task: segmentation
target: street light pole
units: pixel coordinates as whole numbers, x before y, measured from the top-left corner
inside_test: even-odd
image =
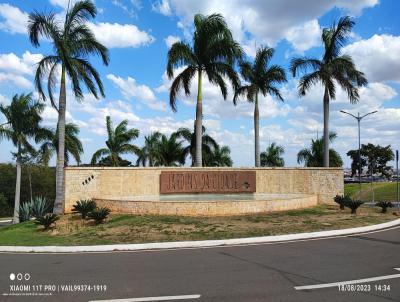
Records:
[[[340,112],[351,116],[357,120],[358,124],[358,163],[359,181],[359,189],[361,193],[361,147],[360,128],[360,124],[362,119],[369,115],[376,113],[377,111],[370,112],[362,116],[361,117],[359,111],[356,117],[355,115],[354,115],[348,112],[341,110],[340,111]]]

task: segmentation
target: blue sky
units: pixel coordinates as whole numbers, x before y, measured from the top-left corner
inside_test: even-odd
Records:
[[[366,74],[370,84],[360,90],[361,100],[355,106],[348,102],[344,93],[339,90],[331,108],[331,129],[339,134],[333,145],[341,154],[347,167],[350,162],[345,153],[357,147],[357,132],[355,121],[341,114],[340,110],[363,114],[373,110],[379,111],[373,118],[363,121],[362,143],[370,142],[399,148],[400,90],[400,23],[397,15],[400,5],[397,0],[365,0],[295,1],[287,0],[253,1],[247,0],[217,1],[167,0],[94,0],[99,12],[90,25],[97,38],[110,49],[111,60],[109,66],[102,66],[97,57],[91,60],[100,73],[106,90],[106,98],[98,100],[87,94],[83,103],[76,102],[69,90],[67,104],[67,119],[79,125],[85,150],[82,161],[89,162],[93,152],[105,144],[105,116],[111,115],[115,125],[123,119],[128,119],[130,127],[139,128],[141,135],[136,144],[142,145],[144,135],[156,130],[169,134],[180,127],[192,127],[195,111],[196,89],[193,85],[191,97],[180,96],[177,114],[169,109],[168,94],[170,83],[165,74],[166,56],[171,43],[178,40],[191,41],[193,15],[197,13],[209,14],[219,13],[223,14],[237,41],[243,46],[249,60],[253,59],[255,46],[266,45],[277,49],[272,62],[287,68],[292,57],[302,55],[320,57],[322,52],[320,37],[321,29],[344,15],[351,15],[356,23],[350,39],[342,52],[352,55],[357,67]],[[62,16],[69,0],[48,0],[34,1],[0,1],[0,102],[8,103],[13,94],[34,91],[33,80],[35,64],[42,56],[51,52],[49,42],[43,41],[40,48],[32,47],[26,33],[27,15],[34,10],[55,12]],[[306,97],[299,98],[296,89],[298,79],[288,74],[288,83],[280,87],[285,99],[283,104],[269,96],[261,98],[261,150],[265,149],[270,142],[275,142],[285,147],[286,166],[297,166],[296,157],[297,151],[309,145],[311,140],[322,133],[322,87],[314,87]],[[204,123],[208,132],[216,138],[219,143],[230,146],[235,166],[253,166],[253,106],[243,100],[234,108],[231,94],[225,102],[218,89],[205,81],[204,88]],[[0,146],[0,162],[10,161],[13,145],[3,140]],[[47,105],[44,115],[44,124],[55,128],[57,115],[51,107]],[[135,156],[127,156],[131,161]],[[5,119],[0,115],[0,122]]]

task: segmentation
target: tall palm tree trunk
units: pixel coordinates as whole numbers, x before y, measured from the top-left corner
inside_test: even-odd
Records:
[[[202,73],[201,68],[198,73],[198,90],[197,99],[196,112],[195,131],[196,141],[195,166],[200,167],[202,166]]]
[[[63,65],[62,70],[61,83],[59,100],[58,125],[57,123],[58,131],[58,149],[56,169],[56,197],[53,212],[57,214],[62,214],[64,211],[64,173],[65,139],[65,129],[66,101],[66,97],[65,74],[65,68]]]
[[[324,126],[323,143],[324,147],[323,162],[323,166],[325,167],[329,167],[329,96],[328,91],[325,87],[324,100],[323,104],[324,118]]]
[[[258,167],[260,166],[260,153],[259,134],[259,114],[258,97],[258,93],[256,93],[255,98],[254,118],[254,123],[255,143],[255,166]]]
[[[14,224],[19,223],[19,218],[20,198],[21,178],[21,148],[19,144],[18,145],[18,151],[16,161],[16,179],[15,196],[14,207],[13,222]]]

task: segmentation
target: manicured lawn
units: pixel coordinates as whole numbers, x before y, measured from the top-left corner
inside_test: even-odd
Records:
[[[375,194],[375,201],[385,200],[388,201],[396,201],[397,195],[396,182],[386,182],[382,183],[373,183]],[[366,201],[372,201],[372,188],[371,184],[367,183],[363,183],[361,189],[361,193],[359,193],[359,184],[345,184],[345,193],[350,195],[351,197],[360,199]]]
[[[342,212],[339,211],[337,206],[322,205],[314,208],[276,213],[228,217],[204,217],[150,216],[118,215],[112,215],[106,223],[101,225],[94,225],[89,221],[82,221],[77,215],[64,215],[52,230],[45,231],[35,225],[32,221],[6,227],[0,229],[0,245],[84,245],[170,241],[218,239],[285,234],[347,228],[386,222],[398,218],[390,211],[386,214],[381,214],[377,208],[361,207],[358,215],[351,215],[348,209]]]

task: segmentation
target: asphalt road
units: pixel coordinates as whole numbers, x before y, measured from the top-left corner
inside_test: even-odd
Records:
[[[201,295],[200,299],[189,299],[180,301],[255,301],[307,301],[347,301],[400,301],[400,278],[389,279],[365,283],[363,289],[370,291],[342,292],[336,287],[298,291],[294,287],[375,277],[400,274],[395,268],[400,268],[400,228],[380,232],[349,237],[275,244],[202,249],[82,254],[0,254],[0,301],[86,301],[95,300],[187,295]],[[32,294],[34,285],[55,285],[56,291],[50,296],[6,296],[2,294],[19,293],[24,291],[14,289],[16,285],[29,285]],[[106,292],[57,292],[61,285],[107,285]],[[30,281],[17,281],[18,273],[29,273]],[[17,275],[15,281],[10,280],[10,273]],[[55,290],[47,286],[48,292]]]

